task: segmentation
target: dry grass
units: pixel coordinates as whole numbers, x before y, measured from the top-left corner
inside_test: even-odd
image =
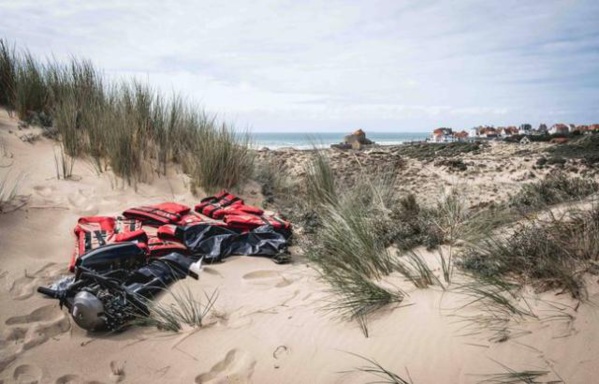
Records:
[[[99,173],[110,169],[130,185],[151,181],[154,174],[165,174],[168,163],[180,164],[194,179],[194,187],[201,187],[211,191],[221,188],[231,188],[244,182],[251,174],[253,163],[247,134],[236,135],[233,127],[218,123],[216,119],[177,96],[167,98],[138,81],[107,82],[101,72],[89,62],[75,59],[66,64],[50,61],[43,63],[28,53],[10,48],[4,40],[0,40],[0,81],[3,85],[0,97],[0,104],[15,110],[20,119],[45,126],[52,125],[57,130],[66,156],[87,158]]]
[[[354,353],[349,352],[349,354],[358,358],[369,364],[361,366],[355,368],[351,371],[341,372],[345,374],[346,373],[359,372],[366,373],[375,377],[377,381],[369,382],[372,383],[378,383],[401,384],[413,384],[408,371],[407,374],[409,381],[403,378],[397,374],[385,368],[379,363],[373,359],[368,358]]]
[[[542,219],[531,218],[517,224],[511,235],[496,234],[468,247],[461,258],[460,265],[463,269],[481,278],[500,277],[505,278],[510,277],[532,285],[541,290],[554,289],[562,289],[569,292],[574,298],[585,299],[586,293],[582,277],[584,273],[592,269],[594,264],[599,260],[599,206],[595,204],[591,209],[573,209],[568,213],[557,215],[548,210]]]
[[[16,177],[12,177],[10,171],[10,167],[5,168],[0,168],[0,214],[13,211],[24,205],[24,201],[18,201],[18,195],[19,185],[21,181],[22,175]]]

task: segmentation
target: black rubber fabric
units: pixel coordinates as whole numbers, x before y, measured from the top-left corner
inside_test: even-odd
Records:
[[[175,232],[175,236],[187,246],[191,253],[197,256],[203,256],[206,261],[215,262],[234,254],[239,255],[261,256],[265,257],[276,258],[287,251],[288,243],[286,237],[277,232],[270,226],[265,225],[246,233],[239,233],[223,227],[207,224],[198,224],[186,227],[178,226]]]

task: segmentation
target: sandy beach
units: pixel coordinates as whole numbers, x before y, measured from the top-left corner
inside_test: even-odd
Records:
[[[401,304],[387,306],[370,319],[366,338],[356,321],[345,321],[323,308],[331,300],[330,287],[320,279],[318,270],[307,260],[300,245],[291,246],[292,263],[280,265],[265,257],[233,256],[220,263],[205,266],[198,281],[189,278],[175,283],[174,290],[187,287],[202,300],[217,290],[218,298],[203,326],[174,333],[147,327],[131,327],[120,333],[84,332],[56,302],[35,292],[38,286],[44,286],[68,274],[67,267],[73,245],[72,228],[80,216],[115,215],[131,206],[172,200],[193,206],[204,193],[193,196],[189,191],[189,177],[172,167],[166,176],[132,187],[124,186],[109,172],[98,175],[90,164],[77,159],[71,180],[57,180],[54,159],[56,142],[41,136],[39,128],[20,128],[17,120],[0,111],[1,165],[10,167],[10,178],[19,178],[17,206],[0,215],[0,383],[359,383],[375,381],[377,377],[356,369],[369,365],[366,357],[414,383],[478,383],[509,370],[547,372],[539,382],[593,383],[599,372],[599,335],[596,331],[599,317],[599,287],[596,276],[587,276],[588,299],[580,301],[558,290],[540,292],[528,287],[522,295],[534,315],[509,320],[509,337],[500,336],[490,323],[475,320],[487,313],[457,288],[464,279],[458,272],[448,290],[435,286],[419,290],[398,273],[393,273],[384,281],[406,292]],[[442,188],[462,183],[472,205],[484,205],[516,192],[523,181],[542,178],[553,168],[533,169],[545,144],[536,142],[527,147],[494,143],[477,152],[461,157],[468,169],[458,173],[452,167],[395,154],[394,148],[330,152],[333,168],[350,178],[358,162],[364,170],[381,165],[377,158],[396,159],[400,193],[413,192],[424,201],[432,201]],[[303,162],[308,161],[309,151],[260,151],[257,157],[275,163],[291,178],[301,177]],[[239,192],[250,204],[261,205],[263,198],[259,183],[249,182]],[[438,276],[442,276],[437,251],[417,250]],[[591,172],[584,177],[598,178]]]

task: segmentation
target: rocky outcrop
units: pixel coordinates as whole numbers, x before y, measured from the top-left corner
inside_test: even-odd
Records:
[[[344,137],[344,141],[339,144],[335,144],[331,146],[332,148],[343,149],[361,149],[365,146],[374,144],[374,142],[368,139],[365,133],[361,128],[351,134]]]

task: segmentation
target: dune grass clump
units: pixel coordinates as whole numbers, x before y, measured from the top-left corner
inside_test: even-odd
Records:
[[[521,210],[537,210],[546,206],[583,198],[598,192],[599,190],[599,185],[595,180],[575,177],[570,177],[560,172],[561,173],[552,174],[539,182],[524,184],[521,190],[509,200],[509,205]]]
[[[252,174],[254,167],[254,157],[250,149],[250,139],[248,134],[235,134],[227,125],[223,125],[219,128],[211,128],[200,131],[201,135],[192,150],[196,154],[193,158],[198,160],[195,164],[191,173],[198,184],[209,192],[213,192],[220,188],[230,188],[246,181]]]
[[[465,296],[468,301],[456,310],[460,313],[468,306],[477,309],[474,313],[464,315],[460,314],[453,315],[464,325],[461,336],[469,336],[479,334],[490,336],[488,340],[492,342],[499,343],[529,333],[529,331],[513,327],[524,319],[538,319],[536,315],[521,292],[521,285],[508,282],[499,278],[477,278],[454,289],[454,292]]]
[[[427,207],[420,205],[412,193],[399,199],[398,203],[392,207],[389,217],[389,220],[381,225],[379,232],[387,245],[395,244],[400,250],[405,251],[424,245],[429,249],[433,249],[439,246],[443,241],[442,235],[432,220],[433,212]]]
[[[0,176],[0,214],[8,211],[17,196],[19,180],[11,180],[9,172],[3,172]]]
[[[388,188],[366,175],[355,188],[349,189],[338,188],[334,175],[327,158],[320,151],[315,151],[314,161],[306,166],[306,190],[310,207],[315,209],[318,216],[319,228],[309,238],[307,245],[307,254],[310,260],[317,265],[323,279],[331,285],[334,296],[325,309],[340,313],[341,317],[358,321],[365,335],[368,336],[367,317],[375,311],[393,302],[402,302],[404,295],[400,290],[386,288],[379,284],[380,280],[396,269],[396,257],[388,251],[377,230],[377,223],[388,213],[391,196],[387,192]],[[393,183],[393,178],[382,178],[389,183]]]
[[[322,225],[308,251],[308,258],[317,265],[323,279],[331,285],[332,299],[324,309],[338,313],[343,319],[357,320],[364,334],[368,336],[367,317],[386,305],[403,300],[404,294],[398,289],[391,289],[381,286],[377,281],[396,269],[396,263],[393,256],[378,239],[370,218],[363,207],[325,206],[326,211],[322,216]]]
[[[424,259],[418,254],[412,251],[411,251],[404,255],[400,252],[398,252],[398,259],[396,263],[396,270],[409,280],[417,288],[424,289],[430,286],[438,285],[442,288],[445,288]],[[449,275],[447,275],[447,282],[449,282]]]
[[[451,158],[470,153],[477,153],[486,146],[486,144],[475,142],[471,143],[467,142],[455,142],[451,143],[438,143],[432,144],[428,143],[422,144],[421,143],[417,144],[403,145],[398,148],[398,154],[420,160],[429,161],[437,160],[440,158]]]
[[[178,96],[166,97],[136,80],[113,82],[106,81],[102,73],[88,61],[73,58],[66,64],[48,60],[43,63],[27,52],[18,52],[0,39],[0,104],[15,112],[20,119],[29,123],[52,127],[47,136],[59,139],[67,156],[88,160],[99,174],[109,169],[130,185],[151,181],[154,175],[164,175],[168,164],[179,164],[194,180],[194,187],[202,187],[209,191],[240,185],[250,177],[253,165],[248,136],[235,134],[233,127],[217,123],[215,118],[185,102]]]
[[[505,371],[491,374],[477,375],[483,379],[477,382],[479,384],[513,384],[517,383],[532,384],[558,384],[564,382],[554,370],[553,373],[558,379],[554,379],[545,381],[539,381],[540,378],[548,375],[551,371],[541,370],[523,370],[519,371],[499,362],[493,360],[505,370]]]
[[[538,381],[539,378],[547,375],[550,371],[530,370],[520,371],[510,370],[508,372],[504,372],[492,374],[480,375],[486,377],[482,380],[477,382],[479,384],[517,384],[515,383],[532,384],[552,383],[554,384],[563,382],[561,381]]]
[[[325,204],[332,205],[336,205],[339,201],[335,177],[329,161],[325,154],[321,151],[315,150],[313,157],[306,167],[306,172],[305,181],[307,198],[310,205],[317,206]]]
[[[390,273],[395,269],[393,259],[373,229],[373,225],[367,211],[364,207],[351,205],[338,207],[326,206],[319,238],[319,242],[325,251],[319,254],[318,262],[326,269],[351,269],[370,277],[379,278]]]
[[[189,288],[180,288],[176,291],[174,290],[166,290],[172,300],[172,304],[168,304],[147,300],[148,315],[139,319],[138,324],[149,326],[154,326],[160,329],[175,332],[182,330],[184,325],[194,328],[200,328],[205,325],[205,320],[212,309],[218,297],[218,292],[216,291],[209,295],[205,293],[205,303],[198,299]]]
[[[406,384],[414,384],[409,376],[409,371],[407,374],[410,381],[406,380],[397,374],[387,369],[375,360],[350,352],[350,354],[363,360],[369,364],[357,367],[352,371],[346,371],[341,373],[346,373],[359,372],[366,373],[376,377],[377,381],[371,382],[372,383]]]
[[[591,166],[595,165],[599,163],[599,133],[594,133],[592,134],[580,136],[564,144],[550,147],[545,150],[557,158],[574,159],[581,160],[588,165]]]
[[[558,216],[548,213],[548,219],[531,220],[518,224],[511,235],[493,235],[469,247],[461,257],[460,267],[465,270],[483,278],[498,277],[519,279],[542,290],[551,289],[563,289],[576,298],[582,299],[586,296],[582,277],[599,259],[599,207],[596,205],[589,210],[578,209],[567,214]]]
[[[408,251],[420,246],[425,246],[430,250],[438,248],[442,244],[453,244],[459,240],[472,240],[485,231],[505,223],[508,219],[496,211],[486,210],[472,210],[466,202],[462,189],[457,186],[440,194],[436,202],[429,206],[420,205],[413,194],[402,197],[393,208],[390,216],[391,220],[388,224],[388,230],[386,234],[389,244],[395,244],[401,251]]]
[[[9,112],[14,110],[16,74],[17,73],[16,62],[16,55],[14,47],[9,47],[4,40],[0,39],[0,105],[5,106],[9,111]]]
[[[74,158],[66,154],[64,147],[61,143],[58,147],[54,149],[54,159],[55,163],[56,177],[58,180],[62,179],[64,180],[72,178],[73,169],[75,161]]]
[[[336,314],[338,317],[352,321],[357,321],[365,337],[369,337],[368,322],[368,317],[375,312],[392,303],[399,303],[403,300],[405,296],[403,292],[386,288],[378,284],[370,278],[358,272],[349,270],[341,272],[330,272],[322,274],[323,279],[330,284],[331,288],[329,292],[333,295],[329,298],[329,302],[323,307],[327,311]]]

